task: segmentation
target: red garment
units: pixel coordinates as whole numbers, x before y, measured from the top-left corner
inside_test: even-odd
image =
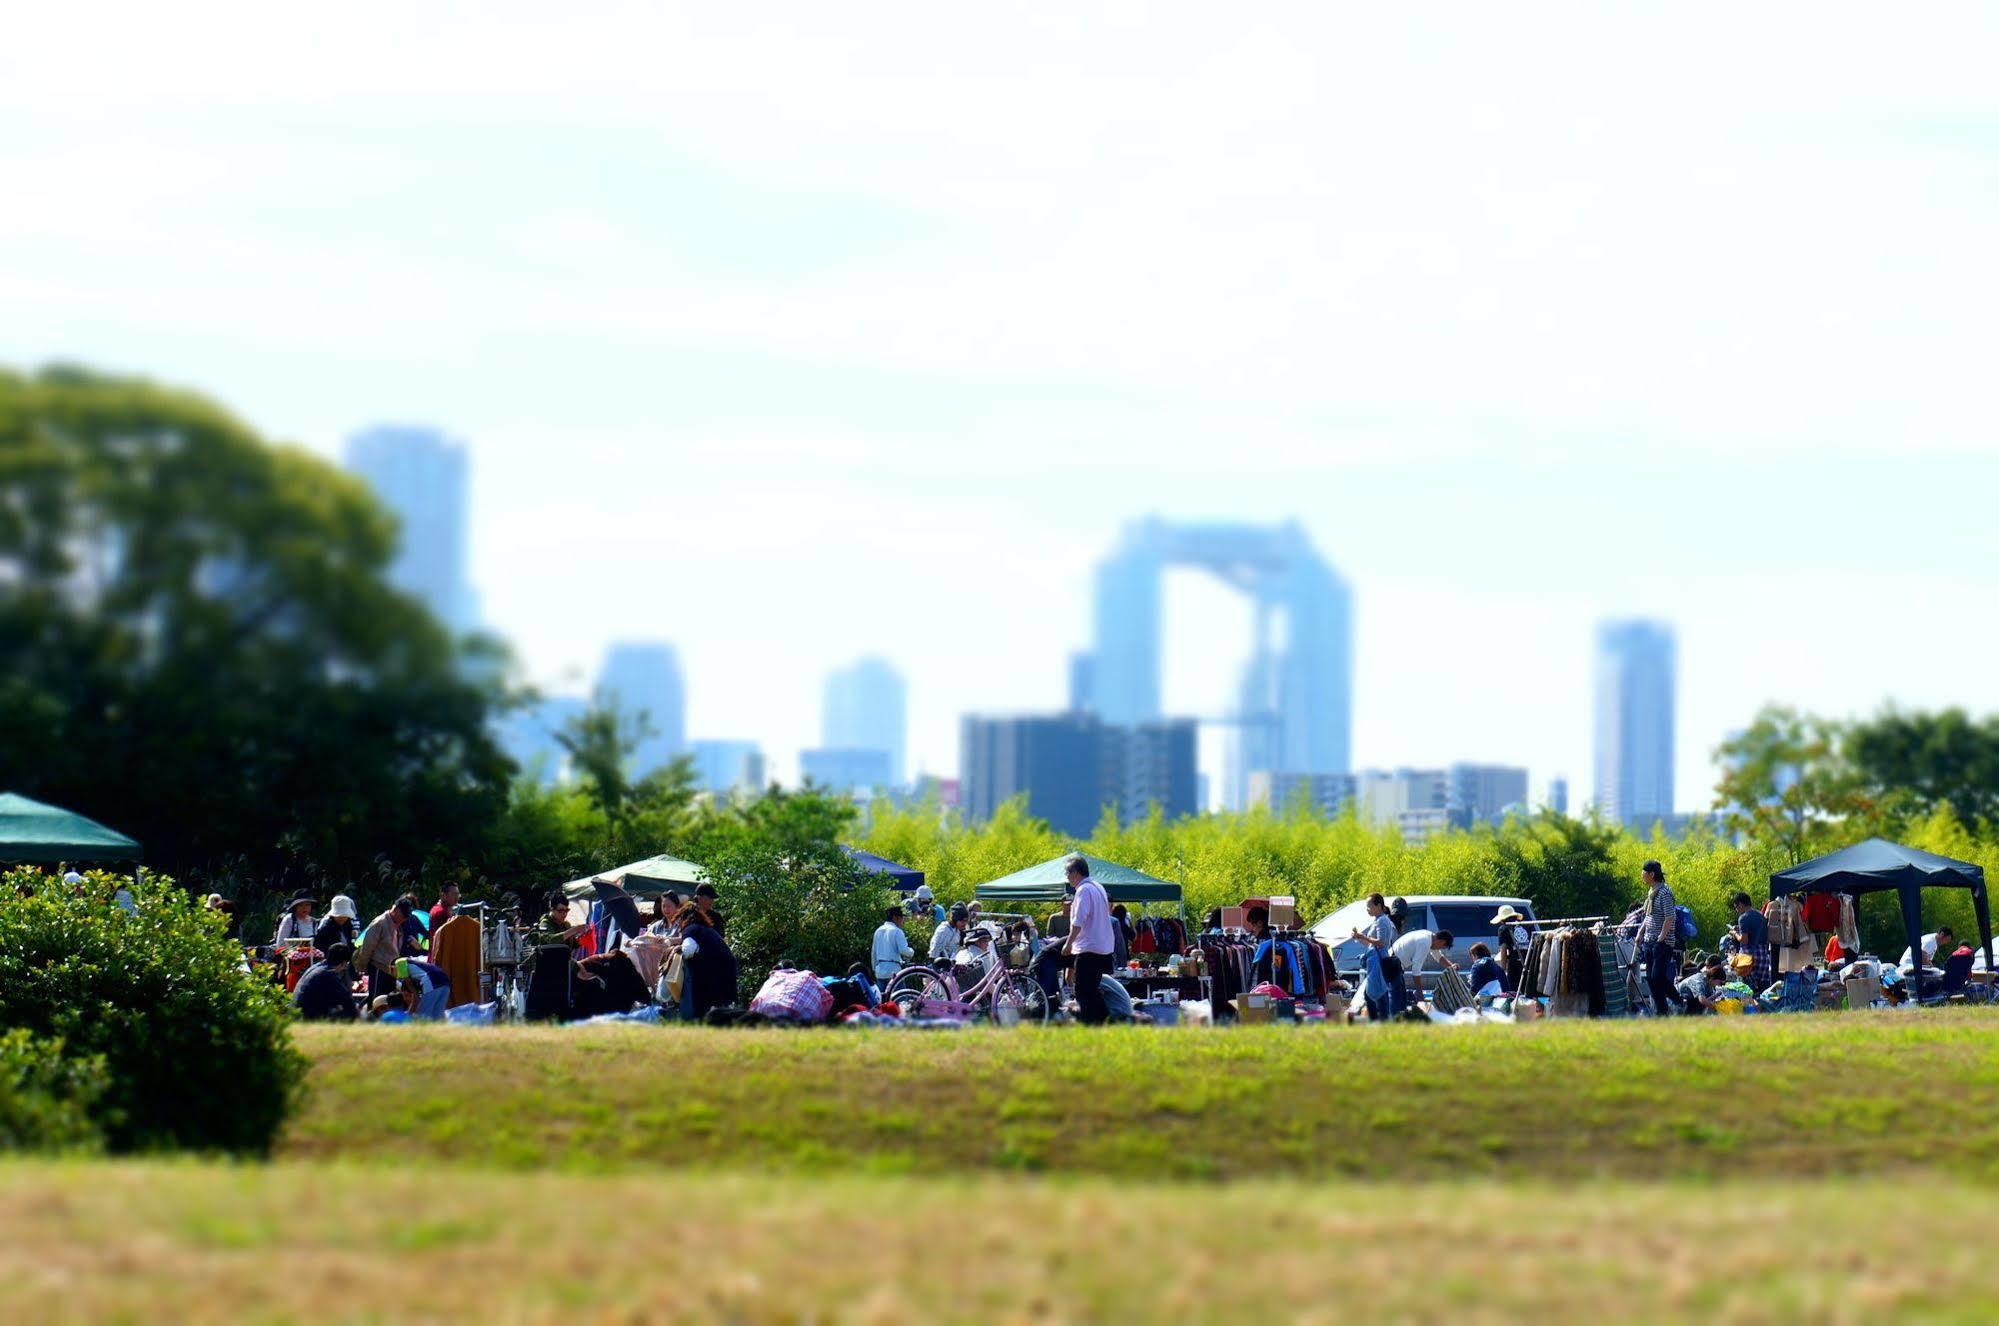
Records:
[[[1829,963],[1840,961],[1844,955],[1844,951],[1840,944],[1836,934],[1828,942],[1825,952],[1825,960]]]
[[[1836,932],[1840,914],[1839,896],[1834,893],[1805,893],[1802,903],[1802,910],[1807,928],[1815,934]]]

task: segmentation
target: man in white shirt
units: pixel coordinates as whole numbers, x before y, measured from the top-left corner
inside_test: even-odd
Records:
[[[1455,939],[1449,931],[1432,931],[1418,928],[1404,932],[1390,947],[1390,954],[1400,963],[1404,975],[1413,984],[1414,998],[1420,1000],[1424,995],[1422,973],[1433,955],[1441,967],[1454,968],[1446,954]]]
[[[1075,894],[1069,934],[1064,947],[1074,960],[1073,976],[1078,1006],[1078,1020],[1086,1025],[1101,1025],[1110,1016],[1101,987],[1101,979],[1110,972],[1115,941],[1107,894],[1090,876],[1087,860],[1078,854],[1065,861],[1065,875]]]
[[[886,910],[884,923],[874,933],[871,951],[871,964],[877,982],[886,982],[893,978],[902,965],[914,957],[914,953],[901,926],[903,911],[900,905],[891,905]]]
[[[937,925],[929,945],[929,959],[932,965],[948,965],[955,959],[966,938],[964,929],[968,910],[963,904],[954,904],[947,920]]]

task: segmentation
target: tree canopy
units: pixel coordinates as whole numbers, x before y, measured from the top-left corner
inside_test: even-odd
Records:
[[[189,877],[359,872],[382,857],[410,863],[471,850],[505,807],[512,766],[488,733],[496,670],[471,666],[476,645],[453,639],[421,604],[388,582],[397,525],[360,480],[298,449],[273,445],[207,399],[147,382],[60,367],[26,375],[0,370],[0,786],[77,810],[139,837],[151,863]]]

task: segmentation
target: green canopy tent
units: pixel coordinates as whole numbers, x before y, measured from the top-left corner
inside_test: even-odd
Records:
[[[978,886],[974,896],[982,903],[994,905],[1062,900],[1065,896],[1066,874],[1064,866],[1070,854],[1065,854]],[[1101,885],[1112,902],[1181,904],[1183,896],[1181,885],[1163,881],[1137,870],[1097,858],[1089,858],[1092,878]]]
[[[138,841],[78,814],[12,793],[0,794],[0,863],[43,864],[62,862],[138,862],[142,857]]]
[[[619,883],[633,898],[655,898],[671,889],[682,894],[690,893],[696,885],[708,882],[706,872],[701,866],[670,855],[661,855],[573,880],[562,886],[562,892],[573,900],[592,900],[597,896],[592,881],[600,877],[608,878]]]

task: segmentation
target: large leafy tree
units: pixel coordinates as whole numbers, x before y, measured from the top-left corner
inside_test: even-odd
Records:
[[[1963,824],[1999,820],[1999,715],[1973,720],[1961,709],[1953,708],[1934,713],[1889,709],[1849,728],[1844,748],[1858,782],[1894,800],[1898,809],[1924,817],[1946,808]]]
[[[471,850],[504,807],[512,766],[487,733],[498,669],[482,668],[419,603],[388,583],[397,527],[360,481],[297,449],[273,446],[205,398],[149,383],[66,368],[29,375],[0,371],[0,785],[92,814],[143,839],[152,863],[194,879],[240,874],[281,886],[324,871],[335,883],[389,861],[416,870]]]
[[[1750,726],[1721,745],[1716,754],[1723,771],[1716,789],[1716,808],[1724,813],[1729,827],[1754,844],[1778,850],[1793,865],[1851,840],[1873,822],[1879,807],[1845,759],[1841,746],[1842,729],[1836,722],[1779,705],[1762,708]]]

